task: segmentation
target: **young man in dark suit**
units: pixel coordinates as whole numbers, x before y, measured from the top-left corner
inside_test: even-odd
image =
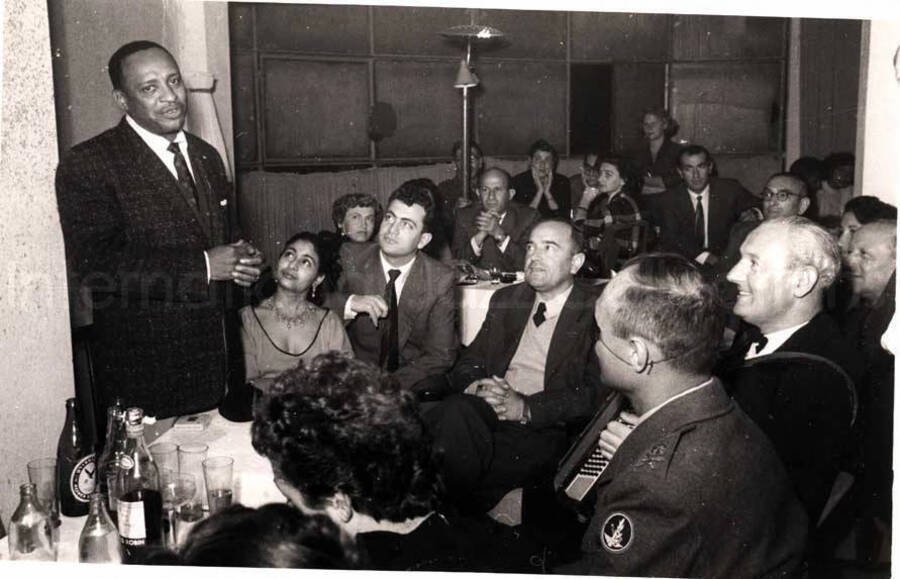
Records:
[[[496,268],[505,272],[520,271],[524,268],[525,247],[530,229],[539,218],[535,209],[509,202],[515,195],[515,190],[509,187],[510,175],[501,169],[491,168],[482,173],[478,194],[480,203],[458,210],[453,238],[453,258],[466,260],[473,265],[483,269]]]
[[[403,184],[390,196],[375,244],[361,245],[356,251],[348,252],[336,293],[328,299],[328,306],[348,320],[347,331],[357,357],[384,368],[394,376],[404,388],[415,390],[427,389],[431,379],[444,374],[454,364],[459,343],[456,331],[455,270],[423,254],[421,250],[431,241],[435,206],[430,190],[414,180]]]
[[[538,223],[530,234],[525,257],[525,282],[501,289],[493,295],[484,325],[448,376],[456,393],[424,415],[434,435],[436,451],[443,455],[443,475],[452,499],[463,509],[485,513],[510,490],[525,485],[537,485],[548,480],[567,443],[566,424],[592,414],[599,372],[591,347],[594,324],[592,314],[595,296],[574,283],[574,275],[584,262],[580,236],[567,221],[549,220]]]
[[[602,371],[603,382],[622,396],[632,412],[617,447],[596,482],[594,512],[582,542],[582,559],[553,571],[562,573],[613,576],[716,577],[787,577],[800,567],[806,538],[806,517],[772,444],[744,412],[730,399],[712,371],[723,328],[723,318],[714,285],[704,279],[696,265],[681,256],[652,254],[636,258],[608,283],[595,308],[599,333],[595,349]]]
[[[228,244],[228,201],[230,188],[221,158],[212,146],[183,130],[187,112],[186,92],[177,63],[166,49],[152,42],[140,41],[123,45],[111,58],[108,66],[116,103],[126,115],[117,126],[75,147],[62,159],[57,172],[57,197],[68,262],[74,281],[86,284],[93,294],[92,346],[94,381],[102,411],[118,395],[127,405],[143,407],[148,414],[163,417],[205,410],[217,405],[224,393],[226,374],[226,346],[223,322],[222,282],[232,281],[246,288],[259,278],[262,255],[245,241]]]
[[[714,163],[708,151],[700,145],[690,145],[681,150],[678,169],[684,183],[653,197],[648,201],[651,223],[659,229],[657,250],[677,253],[703,264],[714,265],[727,245],[730,230],[744,212],[759,205],[759,201],[736,181],[711,177]]]

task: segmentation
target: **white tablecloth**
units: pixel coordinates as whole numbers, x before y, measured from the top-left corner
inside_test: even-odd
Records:
[[[484,321],[489,307],[491,296],[499,289],[514,284],[494,284],[489,281],[482,281],[472,285],[458,285],[459,321],[460,339],[463,346],[467,346],[474,340]]]
[[[192,443],[200,443],[209,445],[208,456],[228,455],[234,458],[235,495],[233,500],[250,507],[256,507],[272,502],[285,502],[285,499],[274,484],[272,468],[267,459],[257,454],[252,447],[250,431],[252,422],[232,423],[222,417],[216,409],[205,413],[212,417],[209,425],[205,430],[197,432],[180,430],[171,428],[153,442],[172,442],[177,444]],[[87,517],[69,517],[61,516],[60,537],[57,560],[65,562],[78,562],[78,540]],[[0,560],[9,561],[8,536],[0,540]],[[5,527],[9,521],[4,521]]]

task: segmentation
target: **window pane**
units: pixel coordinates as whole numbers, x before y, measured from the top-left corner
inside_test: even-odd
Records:
[[[591,64],[573,65],[571,66],[570,83],[570,153],[574,155],[582,154],[589,150],[602,152],[610,150],[612,99],[612,66],[604,64],[597,65]]]
[[[272,58],[264,61],[264,98],[266,130],[266,155],[273,159],[294,159],[316,157],[366,157],[369,153],[366,121],[368,113],[368,68],[365,63],[329,62],[315,62]]]

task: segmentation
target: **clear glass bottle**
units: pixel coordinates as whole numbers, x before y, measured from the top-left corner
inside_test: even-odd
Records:
[[[79,428],[79,414],[75,397],[66,400],[66,422],[59,438],[57,450],[57,479],[60,510],[63,515],[71,517],[85,516],[88,512],[91,494],[94,493],[96,468],[95,455],[92,451],[92,446],[82,434]]]
[[[91,497],[89,514],[80,535],[78,548],[79,556],[79,562],[98,563],[122,563],[122,548],[119,534],[107,511],[104,498],[100,493],[96,491]]]
[[[124,450],[126,440],[125,429],[125,414],[121,398],[116,398],[113,405],[107,408],[107,426],[105,443],[97,463],[97,481],[99,491],[104,498],[110,516],[115,524],[117,521],[117,501],[119,494],[117,490],[118,460]]]
[[[154,462],[144,439],[143,410],[139,408],[129,408],[126,412],[126,442],[125,449],[119,459],[117,486],[120,494],[117,501],[118,519],[118,527],[126,563],[140,561],[141,552],[145,547],[162,545],[162,496],[160,490],[158,470]]]
[[[41,505],[37,498],[36,486],[32,483],[25,483],[20,486],[20,502],[10,521],[9,538],[9,551],[11,560],[52,561],[57,560],[57,541],[50,515]]]

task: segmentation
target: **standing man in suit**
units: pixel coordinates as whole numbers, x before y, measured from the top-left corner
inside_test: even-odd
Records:
[[[513,179],[511,186],[517,193],[515,202],[528,206],[538,211],[542,217],[558,217],[566,220],[570,217],[571,201],[570,181],[567,177],[557,173],[558,155],[556,149],[544,139],[540,139],[531,145],[529,149],[529,169],[516,175]]]
[[[485,269],[497,268],[502,271],[520,271],[524,268],[525,249],[528,233],[539,217],[533,208],[510,203],[516,192],[509,186],[510,176],[506,171],[495,167],[485,171],[481,177],[478,193],[480,202],[478,206],[473,205],[459,210],[453,237],[453,258],[466,260],[478,267]]]
[[[678,253],[701,264],[715,265],[726,246],[731,228],[739,219],[742,213],[758,205],[758,201],[736,181],[710,177],[715,164],[707,150],[699,145],[690,145],[682,149],[679,158],[679,172],[683,180],[682,184],[650,199],[649,204],[651,221],[659,230],[658,250]]]
[[[166,49],[147,40],[125,44],[113,54],[108,64],[115,102],[126,115],[117,126],[73,148],[60,162],[56,182],[58,204],[70,271],[93,292],[93,372],[102,409],[120,395],[126,404],[142,407],[150,415],[164,417],[206,410],[218,404],[224,393],[226,377],[226,348],[222,298],[225,282],[232,281],[246,288],[259,278],[262,255],[245,241],[228,244],[228,184],[221,158],[212,146],[183,130],[187,112],[186,92],[178,65]]]
[[[784,463],[813,526],[817,523],[837,475],[850,448],[855,407],[854,383],[860,375],[857,357],[831,317],[824,311],[824,293],[834,281],[840,268],[840,252],[836,241],[826,230],[803,217],[795,216],[765,221],[750,233],[741,247],[741,258],[726,278],[737,286],[738,294],[733,312],[746,323],[735,339],[732,348],[715,373],[730,386],[730,394],[770,438]]]
[[[455,362],[458,345],[455,323],[455,270],[420,252],[432,239],[431,229],[434,223],[434,200],[427,187],[414,180],[402,185],[390,196],[378,234],[377,244],[364,245],[357,251],[349,252],[335,293],[328,300],[329,307],[349,320],[347,331],[357,357],[386,369],[404,388],[419,391],[427,388],[431,380],[446,373]]]
[[[453,388],[460,394],[448,398],[424,416],[434,435],[436,452],[443,455],[443,475],[452,499],[464,510],[487,512],[511,489],[548,480],[567,445],[565,423],[591,415],[600,371],[591,350],[595,296],[573,283],[575,274],[584,262],[580,235],[568,222],[552,219],[536,224],[530,235],[525,258],[525,283],[504,288],[493,294],[484,324],[449,376]]]
[[[630,431],[597,479],[594,513],[582,541],[582,559],[553,571],[561,573],[618,576],[717,577],[787,577],[800,566],[806,535],[806,518],[774,449],[763,433],[729,397],[712,372],[723,327],[721,310],[714,285],[704,280],[697,267],[681,256],[651,254],[636,258],[608,283],[595,308],[599,333],[595,347],[604,383],[624,397],[635,416]]]

